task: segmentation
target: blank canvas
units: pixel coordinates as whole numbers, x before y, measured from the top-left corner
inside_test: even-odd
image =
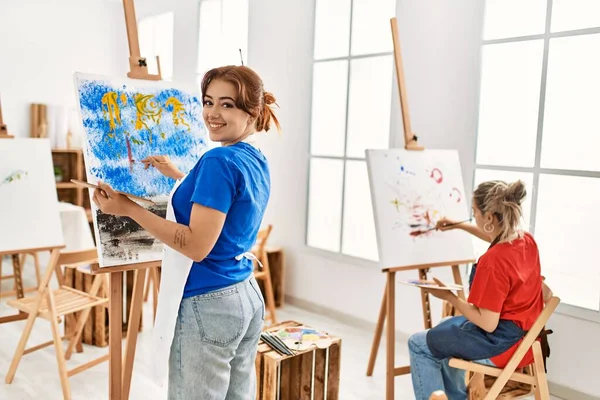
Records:
[[[63,235],[61,225],[50,144],[49,139],[0,139],[0,252],[60,246],[64,245]]]
[[[454,150],[439,150],[409,151],[402,149],[391,149],[387,150],[366,150],[372,202],[373,206],[377,236],[380,264],[381,268],[418,265],[441,262],[448,262],[474,259],[472,240],[469,234],[460,230],[454,230],[443,232],[435,230],[436,223],[444,216],[454,220],[461,221],[469,218],[468,200],[465,194],[458,153]]]

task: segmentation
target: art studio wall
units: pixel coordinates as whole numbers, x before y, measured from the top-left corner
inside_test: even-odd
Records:
[[[384,287],[384,276],[372,264],[311,249],[305,246],[305,235],[309,149],[314,2],[284,2],[273,0],[252,0],[249,25],[249,64],[260,73],[282,106],[278,114],[285,130],[280,137],[276,133],[265,136],[261,143],[271,162],[273,187],[272,197],[266,218],[274,227],[271,241],[285,246],[287,263],[286,294],[297,303],[331,310],[352,320],[375,323]],[[477,117],[480,43],[483,15],[483,2],[474,0],[428,0],[424,1],[398,1],[397,11],[413,130],[426,148],[458,148],[461,159],[464,180],[468,190],[472,181]],[[600,382],[597,378],[596,360],[600,357],[600,347],[593,345],[600,334],[600,325],[557,313],[550,321],[555,333],[549,337],[552,353],[549,359],[549,379],[556,394],[575,399],[569,389],[588,394],[600,393]],[[422,329],[419,295],[408,290],[398,290],[397,295],[397,328],[406,335]],[[404,146],[399,113],[392,117],[393,132],[392,145]],[[441,314],[440,302],[434,300],[433,317],[438,319]],[[396,110],[400,110],[395,86],[393,96]],[[449,272],[438,276],[451,279]],[[591,354],[585,361],[581,354]],[[414,273],[402,276],[414,278]],[[368,354],[365,349],[365,369]]]
[[[75,94],[73,82],[73,71],[83,71],[124,76],[128,67],[127,60],[128,52],[121,3],[102,0],[79,1],[75,0],[22,0],[18,1],[1,1],[0,6],[0,70],[0,92],[4,119],[11,133],[17,137],[30,137],[30,103],[39,103],[75,107]]]

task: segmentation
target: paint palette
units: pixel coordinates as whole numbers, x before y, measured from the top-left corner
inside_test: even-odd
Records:
[[[313,345],[320,349],[328,348],[332,342],[332,338],[327,333],[303,326],[299,326],[297,327],[290,327],[281,329],[275,333],[286,345],[289,348],[295,351],[303,351],[308,349]]]
[[[435,281],[427,280],[409,280],[407,281],[398,281],[401,283],[406,285],[418,287],[428,289],[454,290],[464,290],[464,286],[453,284],[449,284],[443,283],[447,286],[442,286],[438,285]]]

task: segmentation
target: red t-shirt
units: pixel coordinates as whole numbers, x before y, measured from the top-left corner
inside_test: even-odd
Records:
[[[534,239],[529,233],[525,233],[523,237],[512,241],[496,244],[480,257],[470,291],[468,302],[478,307],[500,313],[500,319],[514,321],[521,329],[528,331],[542,312],[544,306],[542,288],[541,269],[537,245]],[[521,342],[521,340],[507,351],[499,355],[490,358],[497,367],[505,367]],[[518,366],[520,368],[533,363],[533,354],[531,348]]]

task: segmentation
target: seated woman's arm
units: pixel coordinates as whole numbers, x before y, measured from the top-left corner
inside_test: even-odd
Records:
[[[551,289],[544,283],[545,277],[542,276],[542,281],[543,279],[542,286],[542,290],[544,303],[546,303],[553,297],[553,293]]]
[[[490,333],[494,331],[498,325],[499,321],[500,313],[477,307],[458,297],[453,294],[447,299],[463,316],[485,331]]]

